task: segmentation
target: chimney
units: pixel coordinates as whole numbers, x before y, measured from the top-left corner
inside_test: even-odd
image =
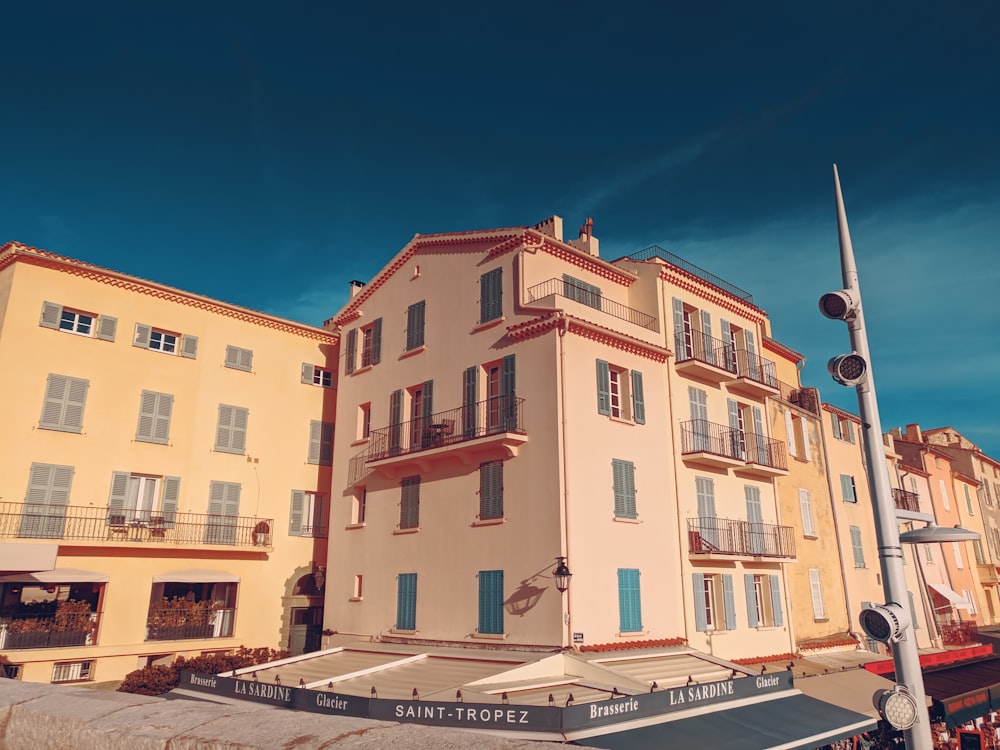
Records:
[[[359,280],[352,280],[349,282],[350,290],[350,298],[354,297],[365,287],[365,283]]]
[[[533,228],[559,241],[563,241],[563,219],[556,215],[554,215],[534,225]]]
[[[599,242],[597,238],[593,236],[593,230],[594,222],[591,217],[587,217],[580,229],[578,239],[569,242],[568,244],[582,250],[595,257],[599,257]]]
[[[919,443],[924,443],[919,424],[908,424],[905,429],[906,429],[905,434],[908,441]]]

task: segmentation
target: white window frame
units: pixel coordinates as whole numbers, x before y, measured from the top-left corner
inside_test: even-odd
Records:
[[[315,367],[313,373],[313,384],[321,387],[332,388],[334,380],[333,371],[319,367]]]
[[[59,330],[70,333],[87,337],[92,337],[98,316],[88,313],[67,308],[63,308],[60,315]]]
[[[53,684],[72,682],[87,681],[93,680],[94,666],[94,660],[83,660],[72,662],[56,662],[53,666],[51,680]]]
[[[158,351],[169,354],[177,354],[177,346],[180,336],[157,328],[152,328],[150,332],[149,342],[147,348],[151,350]]]
[[[821,572],[819,568],[810,568],[808,572],[813,611],[814,620],[827,620],[822,590]]]

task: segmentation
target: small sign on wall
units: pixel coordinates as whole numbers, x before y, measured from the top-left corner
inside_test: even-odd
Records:
[[[573,632],[573,644],[582,644],[584,641],[584,634],[581,632]]]

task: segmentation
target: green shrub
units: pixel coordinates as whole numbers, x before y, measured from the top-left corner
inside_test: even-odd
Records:
[[[188,658],[180,656],[170,665],[153,665],[128,673],[117,691],[145,695],[163,695],[178,686],[181,672],[187,671],[202,674],[217,674],[260,664],[288,657],[290,652],[276,650],[264,647],[251,649],[241,645],[235,652],[222,655],[205,655]]]

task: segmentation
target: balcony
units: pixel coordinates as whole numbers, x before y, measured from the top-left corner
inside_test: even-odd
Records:
[[[51,617],[40,617],[28,615],[16,615],[0,618],[0,651],[55,648],[64,648],[96,645],[101,612],[88,612],[59,613]]]
[[[795,558],[794,533],[792,527],[755,522],[708,517],[688,518],[689,551],[690,555],[783,558]]]
[[[775,372],[775,362],[742,349],[735,349],[736,378],[727,381],[727,387],[730,392],[739,394],[749,398],[760,399],[778,395],[780,391]]]
[[[689,465],[718,469],[732,468],[737,473],[764,479],[787,475],[787,462],[784,445],[780,442],[758,434],[745,432],[729,426],[701,420],[690,420],[681,423],[682,460]]]
[[[737,372],[736,359],[732,344],[696,331],[686,330],[682,332],[676,332],[674,338],[675,366],[678,373],[690,377],[715,384],[732,381]]]
[[[513,396],[497,396],[478,402],[416,419],[371,430],[365,462],[369,467],[390,474],[407,465],[417,464],[424,471],[432,463],[454,457],[468,463],[495,458],[508,458],[517,455],[518,449],[528,439],[524,423],[524,399]]]
[[[568,279],[558,279],[554,278],[528,288],[527,295],[529,303],[536,303],[547,297],[560,296],[619,319],[652,331],[659,331],[657,319],[653,316],[604,297],[596,287],[582,286]]]
[[[784,382],[779,380],[777,383],[779,391],[778,397],[787,402],[799,407],[799,408],[816,416],[820,415],[819,398],[817,389],[809,387],[801,388]]]
[[[102,546],[155,546],[159,547],[200,546],[247,549],[269,549],[272,543],[273,519],[239,516],[227,516],[174,512],[170,511],[158,516],[155,511],[87,506],[60,506],[5,502],[0,505],[0,538],[54,539],[92,543]]]
[[[902,510],[906,511],[919,512],[918,494],[913,492],[893,487],[892,491],[896,510]]]
[[[980,642],[977,623],[970,621],[957,621],[939,625],[942,641],[945,646],[965,646]]]
[[[206,639],[232,637],[236,608],[214,608],[211,601],[201,602],[183,602],[184,606],[169,605],[151,609],[148,616],[145,640],[151,641]]]

